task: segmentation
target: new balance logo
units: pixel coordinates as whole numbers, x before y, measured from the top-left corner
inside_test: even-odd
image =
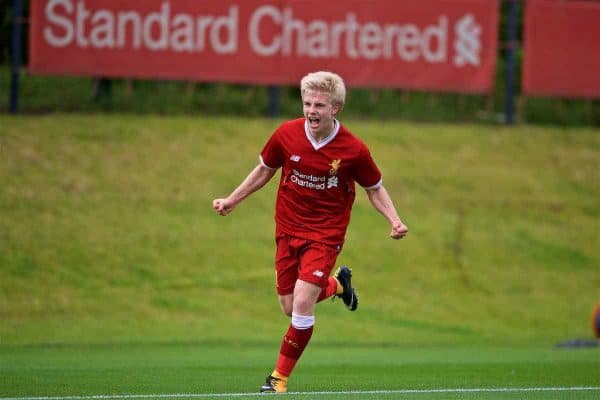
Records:
[[[290,158],[291,161],[295,162],[299,162],[301,157],[297,155],[291,155]]]

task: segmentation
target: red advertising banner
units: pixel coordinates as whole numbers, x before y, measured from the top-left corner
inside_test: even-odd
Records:
[[[65,74],[116,77],[151,78],[267,84],[296,84],[305,73],[317,70],[330,70],[341,74],[350,86],[377,87],[393,87],[442,91],[487,92],[493,88],[497,46],[498,2],[489,0],[357,0],[335,1],[305,0],[225,0],[213,1],[179,0],[31,0],[29,71],[36,74]]]
[[[600,98],[600,2],[584,1],[528,0],[526,5],[522,86],[524,95]]]

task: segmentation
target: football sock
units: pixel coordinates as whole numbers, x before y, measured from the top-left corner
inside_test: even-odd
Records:
[[[291,374],[298,360],[309,342],[313,332],[314,320],[314,316],[300,316],[292,313],[292,322],[283,338],[275,370],[272,375],[276,377],[284,376],[286,380]]]
[[[271,375],[272,376],[276,378],[281,380],[286,381],[288,380],[288,377],[283,375],[276,370],[274,370]]]
[[[333,277],[333,278],[336,283],[336,290],[335,294],[343,294],[344,290],[343,286],[341,284],[337,278]]]
[[[329,277],[327,286],[323,288],[316,302],[320,302],[336,294],[340,294],[344,291],[341,285],[335,277]]]

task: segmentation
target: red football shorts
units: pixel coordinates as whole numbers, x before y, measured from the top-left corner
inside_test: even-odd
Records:
[[[285,295],[292,294],[294,290],[295,284],[297,279],[323,287],[327,286],[329,276],[336,262],[341,246],[330,246],[322,243],[294,237],[282,233],[276,234],[276,241],[277,247],[275,261],[277,291],[279,295]]]

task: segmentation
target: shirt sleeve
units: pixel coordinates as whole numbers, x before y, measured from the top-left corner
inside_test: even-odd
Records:
[[[261,164],[266,167],[272,169],[276,169],[282,167],[284,162],[283,148],[282,147],[279,138],[280,134],[279,129],[274,132],[265,145],[262,150],[259,157]]]
[[[375,163],[370,153],[369,149],[364,145],[357,160],[354,174],[356,182],[364,188],[369,190],[376,189],[382,185],[382,175],[379,169]]]

